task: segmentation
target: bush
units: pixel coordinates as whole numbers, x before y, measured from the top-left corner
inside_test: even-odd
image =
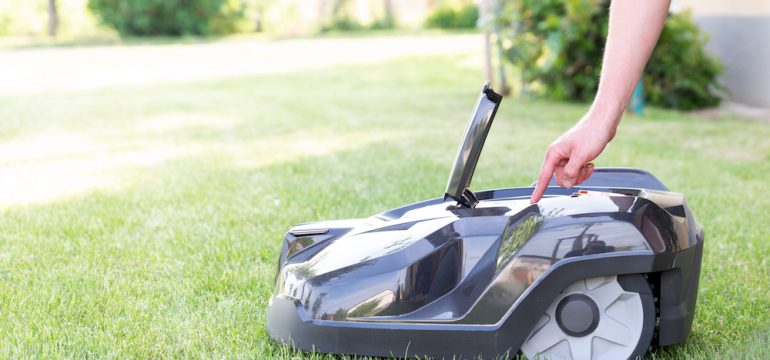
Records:
[[[244,9],[242,3],[237,0],[88,0],[88,7],[99,19],[103,23],[115,29],[121,35],[142,36],[166,35],[171,36],[194,35],[215,35],[233,33],[238,29],[239,23],[243,18]]]
[[[377,17],[372,23],[367,25],[359,23],[353,14],[353,3],[349,0],[333,0],[324,4],[330,9],[329,18],[321,27],[320,32],[347,31],[378,30],[392,29],[396,27],[396,22],[389,5],[384,5],[381,9],[381,16]]]
[[[369,29],[374,30],[383,30],[392,29],[396,28],[396,23],[395,18],[392,14],[386,13],[384,16],[376,20],[370,24]]]
[[[644,83],[647,98],[649,102],[660,106],[686,110],[719,105],[720,97],[716,95],[725,90],[715,82],[722,69],[722,65],[704,51],[705,38],[694,23],[690,19],[689,13],[683,14],[670,15],[662,32],[657,47],[653,52],[645,70]]]
[[[439,6],[426,18],[424,26],[428,28],[455,29],[462,29],[475,28],[479,15],[478,7],[474,4],[468,4],[461,7],[445,6]]]
[[[597,90],[604,44],[608,25],[608,0],[520,0],[509,4],[496,20],[501,24],[514,24],[512,33],[505,51],[508,59],[520,69],[523,87],[528,93],[543,97],[561,100],[591,101]],[[722,66],[704,51],[704,38],[687,14],[669,14],[660,38],[643,75],[646,100],[652,105],[680,109],[691,109],[717,105],[721,99],[715,94],[721,89],[716,81]]]
[[[333,18],[321,27],[321,32],[327,32],[340,31],[344,32],[349,31],[358,31],[363,30],[366,28],[350,16],[342,16]]]
[[[324,22],[321,28],[321,32],[342,31],[356,31],[363,30],[364,26],[359,23],[352,14],[353,14],[352,4],[350,0],[333,0],[324,4],[330,11],[328,20]]]

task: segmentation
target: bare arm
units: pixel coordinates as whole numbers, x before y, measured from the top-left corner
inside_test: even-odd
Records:
[[[569,188],[586,180],[592,174],[594,165],[590,162],[599,155],[614,136],[624,110],[657,41],[668,11],[670,0],[613,0],[610,7],[609,28],[598,91],[591,107],[581,120],[548,147],[531,201],[535,203],[540,200],[553,174],[559,185]]]

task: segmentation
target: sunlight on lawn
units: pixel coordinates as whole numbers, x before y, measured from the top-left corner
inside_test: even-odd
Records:
[[[15,205],[40,204],[84,193],[96,189],[107,189],[119,187],[123,181],[120,171],[128,167],[152,166],[184,154],[184,150],[177,147],[159,144],[141,146],[137,149],[123,151],[115,150],[127,145],[136,148],[136,144],[116,144],[80,134],[61,133],[29,138],[0,145],[0,204],[0,208]]]
[[[0,208],[20,205],[43,204],[84,194],[94,190],[113,190],[128,187],[132,182],[132,175],[136,171],[151,173],[155,167],[172,160],[210,155],[223,156],[239,168],[250,168],[270,165],[306,156],[324,156],[395,137],[395,133],[352,133],[318,136],[310,134],[297,133],[252,140],[236,139],[232,141],[190,140],[179,142],[166,137],[168,133],[187,129],[230,129],[238,123],[233,119],[194,113],[173,113],[152,117],[130,128],[121,130],[113,129],[77,132],[62,132],[25,138],[0,144]]]
[[[42,48],[0,53],[0,95],[29,94],[50,90],[73,91],[98,89],[116,85],[129,86],[169,83],[183,83],[248,75],[273,74],[312,69],[321,69],[331,66],[349,64],[378,63],[407,56],[421,56],[435,54],[461,54],[470,53],[481,54],[481,42],[478,34],[464,34],[448,37],[404,36],[397,37],[363,38],[296,39],[289,41],[272,41],[257,37],[234,41],[165,45],[107,46],[61,48]]]

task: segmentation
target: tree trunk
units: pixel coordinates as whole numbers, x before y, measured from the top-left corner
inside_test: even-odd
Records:
[[[254,28],[255,32],[262,32],[263,30],[263,21],[265,10],[267,6],[264,1],[257,1],[256,4],[256,16],[254,20]]]
[[[58,17],[56,0],[48,0],[48,13],[49,17],[48,24],[48,35],[54,38],[57,34],[58,28]]]
[[[505,96],[510,95],[511,91],[510,87],[507,85],[504,64],[505,66],[505,61],[503,53],[503,49],[502,38],[500,34],[500,27],[498,17],[503,11],[501,2],[498,0],[492,0],[492,11],[494,12],[495,16],[493,24],[493,31],[495,35],[498,59],[498,73],[500,85],[499,88],[500,93]]]
[[[394,15],[392,0],[384,0],[383,3],[384,13],[386,18],[392,18]]]
[[[491,38],[491,34],[489,28],[485,25],[484,32],[484,80],[490,87],[494,87],[494,79],[492,67]],[[490,0],[481,0],[479,5],[480,9],[480,18],[487,18],[490,14]]]

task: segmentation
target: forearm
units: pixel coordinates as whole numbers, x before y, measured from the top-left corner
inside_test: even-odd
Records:
[[[605,50],[599,87],[591,109],[578,123],[549,146],[530,203],[535,203],[541,199],[553,174],[558,185],[569,188],[588,179],[593,172],[594,166],[591,162],[598,156],[613,137],[627,103],[655,46],[667,14],[670,0],[613,0],[610,7],[609,30]]]
[[[640,78],[642,72],[656,44],[670,5],[670,0],[613,0],[610,7],[609,29],[605,49],[599,87],[593,104],[586,121],[597,122],[599,126],[605,126],[609,128],[613,135],[629,99]]]

